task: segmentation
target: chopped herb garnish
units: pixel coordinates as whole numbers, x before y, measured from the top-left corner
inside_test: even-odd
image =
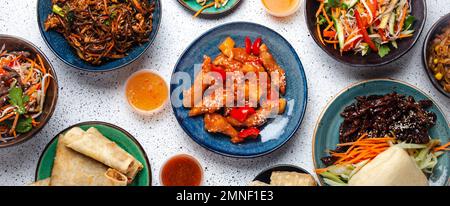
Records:
[[[415,21],[415,17],[411,15],[407,16],[409,17],[406,17],[404,25],[403,30],[409,30],[414,22]]]
[[[19,133],[25,133],[31,130],[32,128],[32,118],[28,117],[30,118],[21,118],[19,119],[16,127],[16,131]]]
[[[24,97],[23,92],[21,88],[17,87],[12,87],[14,88],[11,88],[8,95],[9,101],[12,105],[16,106],[18,114],[26,114],[25,103],[29,101],[29,97],[25,95]]]
[[[378,49],[378,55],[381,57],[383,57],[387,55],[388,53],[389,55],[390,50],[389,46],[385,45],[380,45]]]

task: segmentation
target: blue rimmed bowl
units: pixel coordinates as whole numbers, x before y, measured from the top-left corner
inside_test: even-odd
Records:
[[[161,1],[159,0],[148,0],[156,5],[153,15],[153,20],[152,31],[149,38],[149,41],[144,44],[131,48],[127,53],[128,55],[123,58],[106,62],[100,65],[93,65],[79,58],[76,54],[73,48],[69,45],[64,36],[53,30],[45,31],[44,27],[44,23],[48,16],[48,15],[52,13],[52,0],[38,0],[37,5],[37,19],[40,32],[45,42],[48,46],[59,59],[68,65],[75,68],[86,71],[100,72],[103,71],[109,71],[121,68],[126,66],[138,59],[143,54],[144,54],[153,42],[156,37],[161,21],[162,14]]]
[[[416,101],[429,99],[432,100],[431,98],[417,88],[409,84],[397,80],[385,79],[375,79],[357,83],[348,87],[339,93],[323,111],[316,126],[313,138],[313,158],[315,169],[327,167],[321,162],[321,158],[330,155],[326,152],[330,149],[334,149],[339,142],[339,128],[344,119],[340,115],[344,108],[354,103],[357,96],[382,95],[394,92],[404,95],[413,97]],[[437,117],[436,125],[430,129],[429,134],[431,138],[438,138],[444,143],[449,141],[450,133],[449,123],[444,114],[437,104],[433,100],[433,106],[427,110],[435,113]],[[450,160],[449,153],[446,153],[439,158],[438,163],[429,179],[430,185],[447,185],[450,173]],[[321,182],[323,184],[322,178],[318,175]]]
[[[171,93],[172,107],[176,118],[183,129],[193,140],[205,148],[216,153],[231,157],[244,158],[250,158],[265,155],[274,151],[286,143],[295,133],[298,129],[301,123],[305,113],[307,101],[307,82],[304,70],[301,62],[293,47],[279,34],[273,30],[259,24],[244,22],[235,22],[222,25],[212,29],[203,34],[191,44],[181,56],[173,71],[170,91]],[[244,47],[244,40],[247,35],[252,39],[262,37],[263,41],[271,51],[278,63],[286,70],[287,84],[287,91],[285,97],[288,101],[287,111],[282,115],[270,120],[265,126],[261,128],[261,137],[255,140],[250,140],[240,144],[234,144],[230,142],[230,138],[224,135],[208,133],[204,128],[203,116],[193,117],[188,116],[189,109],[184,108],[181,104],[182,96],[181,91],[190,87],[191,83],[180,81],[177,74],[183,74],[192,81],[194,78],[194,65],[203,63],[203,55],[207,55],[211,57],[215,57],[220,53],[218,46],[228,35],[236,41],[236,47]]]

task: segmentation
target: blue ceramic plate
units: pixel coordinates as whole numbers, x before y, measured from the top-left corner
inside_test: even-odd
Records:
[[[175,98],[181,99],[182,95],[178,92],[177,88],[183,83],[175,79],[174,74],[178,72],[185,72],[194,80],[194,65],[203,63],[203,55],[207,55],[213,58],[217,56],[220,52],[218,46],[226,37],[231,36],[236,42],[236,47],[244,47],[244,40],[247,35],[252,39],[262,37],[263,41],[271,51],[278,63],[286,70],[287,82],[287,91],[285,97],[288,101],[287,111],[283,115],[271,120],[262,128],[261,137],[255,140],[250,140],[240,144],[234,144],[230,142],[230,138],[219,134],[212,134],[205,131],[204,127],[203,116],[191,118],[188,115],[189,110],[172,102],[173,111],[179,123],[186,133],[196,142],[202,146],[212,151],[227,156],[245,158],[261,156],[269,153],[277,149],[287,142],[294,134],[297,130],[303,118],[306,109],[307,97],[307,83],[302,64],[294,49],[283,37],[274,31],[264,26],[252,23],[242,22],[234,22],[217,27],[210,30],[193,42],[181,56],[174,70],[170,91],[171,91],[172,100]],[[186,88],[191,87],[189,82]]]
[[[80,59],[62,35],[53,30],[47,31],[44,30],[44,23],[48,15],[52,13],[52,0],[38,0],[37,7],[37,18],[40,32],[45,42],[57,57],[70,66],[79,69],[87,71],[108,71],[121,68],[131,63],[140,57],[149,47],[155,38],[157,34],[161,20],[161,5],[160,0],[148,0],[155,3],[155,10],[153,14],[153,29],[148,42],[139,46],[136,46],[129,50],[127,56],[123,58],[107,62],[101,65],[93,65]]]
[[[322,114],[316,127],[313,142],[313,159],[315,168],[324,168],[325,166],[320,159],[325,156],[328,156],[327,149],[334,149],[338,143],[339,135],[339,128],[344,119],[339,115],[345,107],[355,102],[355,97],[359,96],[376,95],[382,95],[394,92],[405,95],[414,97],[416,101],[427,99],[432,99],[413,86],[406,83],[395,80],[383,79],[377,79],[358,83],[347,88],[337,95],[333,101],[328,105]],[[445,116],[434,101],[434,106],[427,110],[434,112],[437,116],[437,124],[430,130],[429,135],[433,138],[440,138],[442,142],[449,142],[450,130]],[[449,175],[449,153],[446,153],[439,158],[438,164],[435,168],[434,172],[429,179],[431,185],[445,185],[448,183]],[[323,185],[323,181],[319,175],[319,179]]]

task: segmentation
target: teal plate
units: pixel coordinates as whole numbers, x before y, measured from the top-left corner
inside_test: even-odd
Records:
[[[339,140],[339,128],[344,119],[340,115],[345,107],[355,102],[355,97],[359,96],[376,95],[382,95],[394,92],[408,96],[412,96],[417,101],[431,98],[415,87],[406,83],[395,80],[385,79],[377,79],[360,82],[345,89],[338,94],[325,109],[321,115],[315,129],[313,140],[313,159],[315,168],[324,168],[325,166],[319,159],[328,155],[326,151],[329,149],[334,149]],[[428,110],[435,113],[437,117],[436,125],[429,131],[429,135],[433,138],[438,138],[445,143],[449,141],[450,133],[450,128],[444,114],[437,104],[433,101],[434,105]],[[429,178],[430,185],[448,185],[450,170],[449,161],[449,154],[448,152],[439,158],[438,164],[435,168],[433,173]],[[324,185],[322,178],[319,176],[320,183]]]
[[[84,130],[86,130],[93,127],[99,130],[103,135],[109,139],[114,142],[134,157],[144,165],[143,171],[140,171],[134,180],[129,186],[151,186],[151,171],[149,162],[146,154],[143,148],[133,136],[126,131],[119,127],[108,123],[102,122],[84,122],[72,126],[64,130],[57,135],[50,142],[45,148],[39,160],[36,172],[35,179],[37,181],[45,179],[51,176],[51,173],[53,166],[58,138],[60,134],[63,134],[73,127],[79,127]]]
[[[241,0],[229,0],[227,4],[226,5],[222,7],[217,9],[218,8],[213,7],[205,9],[199,16],[200,17],[206,17],[204,18],[211,17],[219,17],[228,14],[239,5],[240,1]],[[201,4],[196,3],[196,0],[178,0],[179,3],[187,9],[193,13],[195,13],[199,11],[203,6],[199,5]],[[212,2],[211,0],[207,3]]]

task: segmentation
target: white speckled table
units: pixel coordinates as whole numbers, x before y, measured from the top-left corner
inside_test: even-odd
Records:
[[[408,54],[396,62],[380,68],[352,68],[337,62],[323,52],[313,41],[306,27],[303,8],[293,16],[282,19],[273,18],[264,11],[259,0],[244,0],[234,13],[217,20],[192,19],[191,14],[182,8],[176,0],[162,0],[163,14],[161,29],[155,41],[148,51],[139,60],[127,67],[117,71],[102,73],[89,73],[76,70],[62,63],[47,47],[39,33],[36,18],[36,0],[0,0],[0,33],[10,34],[22,37],[32,42],[42,49],[56,69],[60,87],[60,94],[56,111],[47,125],[37,136],[23,144],[13,147],[0,150],[0,185],[24,185],[33,182],[38,159],[46,144],[60,131],[69,126],[82,121],[98,120],[113,123],[127,130],[136,137],[146,150],[152,167],[153,185],[159,185],[159,169],[167,157],[180,153],[188,153],[198,158],[204,167],[205,173],[205,185],[246,185],[258,172],[271,165],[284,163],[295,164],[312,172],[311,144],[314,127],[321,111],[332,97],[349,84],[362,80],[373,78],[389,77],[405,81],[417,86],[434,99],[442,107],[448,119],[450,115],[449,99],[442,95],[432,86],[422,66],[421,59],[422,44],[426,33],[422,34],[420,40]],[[123,95],[124,81],[131,73],[140,69],[151,69],[164,76],[167,83],[178,57],[193,40],[212,27],[231,21],[249,21],[259,23],[274,29],[286,38],[296,49],[305,69],[308,80],[309,95],[307,112],[300,129],[290,142],[275,152],[266,156],[254,159],[235,159],[221,156],[208,151],[195,143],[182,130],[168,106],[159,114],[152,117],[144,117],[133,113],[128,107]],[[426,0],[428,5],[428,17],[424,31],[425,33],[437,19],[450,11],[448,0]]]

